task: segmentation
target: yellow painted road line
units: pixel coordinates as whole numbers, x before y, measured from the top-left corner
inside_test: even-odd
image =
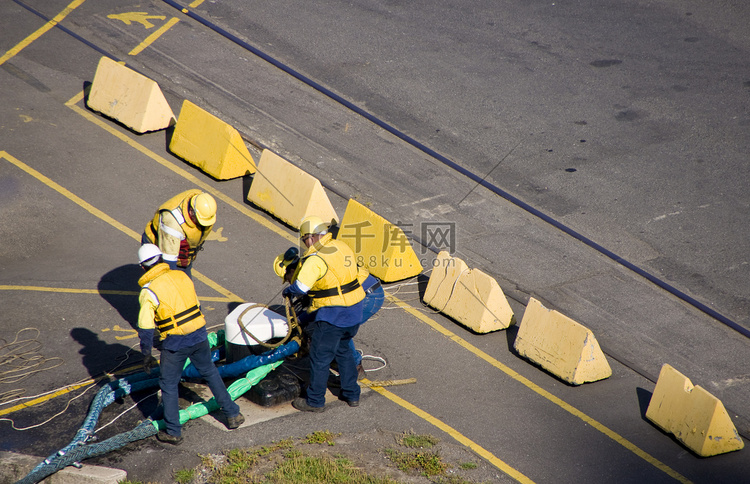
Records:
[[[179,22],[179,19],[173,17],[164,25],[150,35],[140,44],[127,54],[134,56],[138,54],[148,47],[157,39],[173,26]]]
[[[80,206],[93,215],[111,225],[139,242],[142,236],[106,214],[39,172],[4,151],[0,151],[0,159],[5,159],[17,167]]]
[[[0,410],[0,416],[6,415],[22,409],[34,406],[48,401],[59,396],[61,396],[81,388],[88,386],[108,377],[108,375],[103,375],[98,377],[88,379],[83,381],[60,389],[50,394],[41,396],[37,398],[28,401],[6,409]],[[127,374],[135,370],[141,369],[141,365],[133,365],[133,366],[114,372],[113,375]]]
[[[80,206],[93,215],[109,224],[134,239],[140,242],[141,238],[141,234],[137,233],[82,199],[36,170],[4,151],[0,151],[0,159],[5,159],[17,167]],[[213,281],[197,271],[193,271],[193,275],[202,282],[203,282],[232,301],[243,301],[243,299]],[[142,149],[147,150],[144,146]]]
[[[62,11],[51,20],[32,34],[5,53],[0,59],[0,65],[16,55],[22,50],[55,26],[61,21],[70,13],[84,2],[86,0],[74,0]]]
[[[140,292],[136,291],[108,290],[86,289],[65,288],[36,286],[0,285],[0,291],[28,291],[45,292],[62,293],[85,294],[108,295],[133,296],[138,296]],[[199,296],[199,301],[214,302],[243,302],[238,300],[226,297]]]
[[[422,321],[487,362],[499,369],[539,395],[577,417],[647,462],[677,480],[686,484],[692,482],[609,428],[535,384],[450,331],[444,328],[436,322],[408,304],[393,296],[387,296],[391,301],[413,316]],[[246,207],[203,182],[193,175],[144,147],[97,117],[75,105],[83,97],[83,93],[79,93],[68,101],[67,106],[148,156],[163,166],[184,177],[249,217],[264,227],[294,243],[298,242],[296,237],[279,229],[276,225],[266,219],[251,211]]]
[[[500,470],[520,483],[533,483],[533,481],[522,473],[510,466],[490,452],[460,433],[452,427],[412,404],[382,387],[372,386],[370,388],[380,394],[448,434],[460,443],[478,454]],[[361,383],[371,383],[365,377]]]
[[[62,288],[38,286],[12,285],[0,285],[0,291],[31,291],[42,292],[65,293],[90,294],[124,295],[127,296],[137,295],[140,293],[133,291],[103,290],[89,289]]]
[[[496,367],[515,380],[566,411],[585,422],[611,439],[655,467],[677,480],[686,484],[692,482],[611,429],[529,380],[510,368],[439,324],[421,312],[396,297],[388,295],[388,299],[408,313],[425,323],[435,330],[471,352],[481,359]]]
[[[96,382],[94,379],[90,379],[81,383],[62,388],[53,393],[39,397],[3,410],[0,410],[0,416],[6,415],[30,407],[46,402],[54,398],[67,394],[80,388],[88,386]]]

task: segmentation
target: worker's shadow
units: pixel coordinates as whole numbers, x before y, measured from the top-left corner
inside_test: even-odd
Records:
[[[119,343],[111,344],[100,339],[97,333],[87,328],[78,327],[71,329],[70,334],[73,339],[82,346],[78,353],[82,356],[82,363],[91,377],[99,377],[106,373],[112,372],[115,368],[122,369],[127,366],[132,366],[136,360],[140,361],[140,352],[137,350],[130,350],[130,347]],[[127,358],[133,360],[130,364],[126,363]]]
[[[106,300],[134,330],[137,326],[137,321],[139,309],[138,295],[140,291],[138,280],[144,273],[138,264],[129,264],[118,267],[103,275],[98,284],[98,289],[102,298]]]

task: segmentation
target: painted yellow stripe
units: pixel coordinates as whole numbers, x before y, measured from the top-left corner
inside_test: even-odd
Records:
[[[22,409],[34,406],[48,401],[52,399],[66,394],[81,388],[88,386],[108,377],[107,375],[89,379],[60,389],[53,393],[39,397],[6,409],[0,410],[0,416],[6,415]],[[126,374],[141,369],[141,365],[135,365],[115,372],[114,375]]]
[[[132,50],[130,51],[128,55],[134,56],[140,53],[149,46],[162,35],[173,26],[179,22],[179,19],[173,17],[173,18],[164,25],[150,35],[140,44]]]
[[[135,296],[139,295],[138,291],[105,290],[89,289],[61,288],[52,287],[34,286],[4,285],[0,285],[0,291],[28,291],[45,292],[62,293],[85,294],[108,295]],[[199,296],[199,301],[214,302],[244,302],[242,301],[225,297]],[[213,284],[213,280],[205,278]]]
[[[15,285],[0,285],[0,290],[27,291],[62,293],[89,294],[125,295],[128,296],[137,295],[140,293],[133,291],[102,290],[90,289],[60,288],[52,287],[35,286]]]
[[[442,421],[382,387],[374,386],[370,388],[380,394],[448,434],[463,445],[469,448],[488,461],[493,465],[520,483],[534,483],[531,479],[507,464],[493,454]],[[366,384],[371,382],[364,378],[362,382]]]
[[[36,170],[4,151],[0,151],[0,159],[4,158],[14,165],[83,208],[93,215],[99,218],[134,239],[140,242],[141,235],[116,220],[82,199]],[[243,299],[213,281],[197,271],[192,271],[195,277],[226,297],[228,299],[232,301],[243,301]]]
[[[46,402],[52,399],[66,394],[76,390],[77,389],[88,386],[96,382],[94,379],[90,379],[81,383],[69,386],[61,389],[53,393],[37,398],[28,401],[0,411],[0,416],[6,415],[14,412]]]
[[[62,11],[51,20],[32,34],[4,54],[0,59],[0,65],[16,55],[22,50],[55,26],[61,21],[70,13],[84,2],[86,0],[74,0]]]
[[[396,297],[387,294],[387,299],[418,319],[427,324],[432,328],[498,369],[536,393],[573,415],[579,418],[614,441],[655,467],[679,481],[687,484],[691,481],[612,430],[526,378],[457,335],[442,326],[418,310]]]
[[[142,236],[106,214],[39,172],[4,151],[0,151],[0,159],[4,158],[17,167],[80,206],[95,216],[106,222],[139,242]]]
[[[389,300],[458,344],[507,374],[517,381],[590,425],[647,462],[679,481],[687,484],[692,482],[612,430],[532,382],[443,327],[436,322],[408,304],[393,296],[388,296]],[[80,114],[140,151],[167,168],[189,180],[249,217],[264,227],[294,243],[298,242],[297,237],[281,230],[277,226],[266,219],[249,210],[244,206],[204,183],[191,174],[152,152],[99,119],[74,104],[83,97],[81,92],[65,104],[69,107]]]

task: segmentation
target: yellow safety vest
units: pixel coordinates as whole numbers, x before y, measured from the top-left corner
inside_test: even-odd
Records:
[[[322,259],[327,269],[324,275],[314,283],[307,294],[311,299],[310,312],[325,306],[351,306],[363,300],[365,295],[358,279],[358,269],[355,255],[348,245],[332,238],[332,234],[326,234],[322,239],[308,249],[302,257],[300,267],[304,264],[305,260],[311,257],[318,257]]]
[[[180,270],[171,270],[166,263],[160,263],[149,270],[139,279],[138,283],[143,289],[150,291],[157,301],[157,307],[154,321],[162,340],[171,334],[187,335],[206,325],[205,319],[201,312],[193,283],[186,273]]]
[[[185,240],[182,242],[188,245],[187,256],[183,255],[181,249],[179,258],[178,265],[185,268],[193,262],[211,231],[212,226],[203,228],[193,223],[188,214],[188,209],[190,198],[203,192],[198,189],[192,189],[179,194],[170,199],[161,205],[157,210],[151,222],[147,224],[144,231],[148,239],[154,244],[158,244],[158,230],[162,212],[170,212],[175,218],[180,225],[185,235]]]

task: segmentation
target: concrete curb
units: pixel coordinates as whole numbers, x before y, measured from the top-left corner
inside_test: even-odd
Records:
[[[41,482],[48,484],[115,484],[128,478],[125,470],[83,464],[81,469],[69,466],[50,476]],[[44,458],[9,452],[0,452],[0,484],[9,484],[14,483],[26,476]]]

